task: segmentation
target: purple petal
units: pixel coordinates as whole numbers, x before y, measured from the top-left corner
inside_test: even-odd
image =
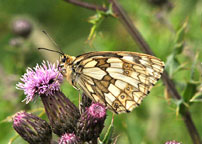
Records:
[[[37,64],[33,69],[29,68],[27,68],[26,73],[19,79],[23,82],[19,82],[16,86],[17,89],[22,90],[23,90],[26,97],[23,101],[27,101],[25,102],[28,103],[34,99],[35,99],[37,95],[45,95],[49,96],[61,89],[59,87],[63,80],[63,77],[61,73],[60,73],[55,65],[56,64],[52,64],[47,61],[48,62],[42,61],[44,62],[40,65]],[[58,66],[58,63],[57,64]]]

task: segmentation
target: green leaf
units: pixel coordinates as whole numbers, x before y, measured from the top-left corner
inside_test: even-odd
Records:
[[[188,19],[186,19],[182,26],[178,29],[175,40],[175,43],[182,43],[180,42],[184,41],[184,39],[186,28],[188,23]]]
[[[108,16],[114,16],[112,5],[112,3],[110,3],[108,10],[105,12],[103,13],[106,14]]]
[[[186,111],[188,107],[189,109],[189,105],[185,102],[184,101],[183,99],[179,99],[181,100],[176,100],[176,106],[177,104],[176,111],[176,116],[178,116],[180,114],[184,114]]]
[[[103,140],[100,144],[111,144],[112,142],[112,135],[114,127],[113,125],[114,117],[112,117],[111,123],[109,127],[108,128]]]
[[[89,18],[88,22],[93,24],[93,26],[92,26],[88,37],[88,41],[92,41],[95,36],[96,36],[96,32],[99,26],[102,22],[104,19],[104,14],[103,16],[102,12],[98,11],[97,12],[94,16],[90,17],[90,20]]]
[[[183,24],[178,30],[176,34],[175,40],[175,44],[173,53],[175,53],[175,55],[180,54],[182,53],[184,46],[184,39],[186,31],[187,23],[188,25],[188,20],[185,20],[185,22]]]
[[[202,102],[202,92],[199,92],[195,94],[190,100],[190,102]]]
[[[105,17],[110,16],[114,16],[114,14],[112,8],[112,4],[110,4],[108,10],[105,12],[101,11],[97,11],[97,13],[93,16],[90,17],[88,21],[90,23],[94,25],[92,26],[87,40],[91,42],[95,37],[96,36],[96,32],[100,24],[101,24]]]
[[[196,64],[198,60],[198,52],[195,56],[191,69],[190,79],[186,86],[183,96],[184,101],[187,103],[189,103],[195,101],[195,102],[197,101],[201,101],[201,95],[202,95],[200,91],[198,93],[197,90],[197,86],[201,83],[199,82],[194,81],[194,77],[196,68]]]
[[[198,59],[199,54],[198,52],[195,56],[194,61],[192,65],[191,70],[190,81],[194,81],[195,71],[196,73],[196,66]]]
[[[183,102],[182,98],[181,100],[177,100],[175,101],[177,106],[176,109],[176,116],[178,116],[180,112],[182,103],[183,103]]]
[[[172,77],[177,68],[181,65],[180,64],[176,58],[174,54],[172,54],[168,56],[166,63],[166,69],[168,72],[170,77]]]
[[[88,21],[89,23],[94,24],[94,25],[99,23],[103,17],[103,16],[102,12],[98,11],[97,12],[94,16],[91,16]]]
[[[178,30],[176,34],[174,48],[173,52],[167,57],[166,66],[166,68],[170,77],[172,77],[175,72],[180,70],[181,66],[181,65],[177,59],[176,55],[181,54],[184,48],[184,38],[187,25],[188,21],[186,20],[183,24]]]
[[[181,42],[177,43],[176,43],[174,47],[174,52],[173,50],[174,55],[181,54],[184,48],[184,41]]]
[[[193,83],[189,82],[188,82],[185,90],[183,96],[184,101],[187,103],[189,103],[193,96],[196,94],[197,90],[197,85]]]

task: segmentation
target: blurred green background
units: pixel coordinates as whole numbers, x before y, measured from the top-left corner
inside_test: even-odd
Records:
[[[59,58],[58,54],[53,53],[46,51],[38,51],[37,47],[55,48],[47,38],[41,31],[46,30],[53,38],[65,53],[75,56],[90,51],[132,51],[141,52],[124,27],[116,18],[106,17],[98,29],[96,36],[89,44],[87,40],[92,24],[88,23],[88,18],[96,14],[96,12],[75,6],[59,0],[44,0],[40,1],[18,0],[13,1],[9,0],[0,0],[0,96],[0,120],[2,121],[8,117],[21,110],[32,110],[43,106],[40,99],[27,105],[21,101],[25,98],[23,92],[15,89],[16,84],[24,73],[27,67],[32,67],[44,60],[49,60],[54,63]],[[180,0],[176,1],[172,0],[130,0],[124,1],[119,0],[124,9],[130,16],[143,36],[151,47],[156,56],[166,62],[169,55],[172,54],[176,44],[176,34],[185,21],[187,24],[183,39],[184,43],[183,50],[175,57],[179,62],[180,68],[170,75],[175,82],[180,94],[184,93],[187,84],[190,79],[190,71],[193,70],[193,62],[197,52],[198,54],[194,68],[195,72],[193,76],[195,81],[199,82],[197,92],[202,91],[200,88],[202,64],[202,0]],[[192,143],[191,139],[184,123],[180,115],[176,117],[176,105],[165,93],[165,88],[161,79],[152,90],[148,97],[146,97],[141,105],[132,112],[127,114],[116,115],[114,125],[114,137],[118,136],[118,144],[159,144],[169,140],[175,140],[187,144]],[[26,19],[31,23],[32,27],[31,33],[28,37],[24,38],[17,35],[13,32],[13,24],[16,19]],[[200,135],[202,135],[202,106],[200,102],[192,104],[189,108],[195,125]],[[0,144],[8,143],[9,140],[16,135],[11,123],[7,122],[0,123]],[[61,90],[76,104],[78,104],[78,93],[73,87],[66,83],[64,83]],[[108,117],[105,125],[108,126],[111,120],[112,113],[108,111]],[[106,1],[102,1],[88,0],[88,2],[92,2],[96,4],[107,4]],[[26,143],[19,137],[12,143]],[[104,129],[103,134],[105,133],[106,129]],[[161,1],[163,4],[157,2]]]

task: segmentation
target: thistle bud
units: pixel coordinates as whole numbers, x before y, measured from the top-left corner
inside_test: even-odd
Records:
[[[89,107],[85,109],[87,110],[83,113],[82,114],[77,124],[77,134],[79,138],[83,141],[87,141],[88,142],[94,140],[98,138],[101,132],[104,127],[104,122],[106,118],[106,107],[99,103],[94,103]]]
[[[52,133],[51,128],[47,122],[36,116],[35,115],[24,112],[17,112],[13,118],[13,127],[20,136],[25,140],[31,144],[50,144],[50,142],[52,138]]]
[[[32,25],[28,20],[24,19],[18,19],[14,21],[12,25],[12,27],[14,34],[21,36],[26,38],[27,37],[29,36],[32,30]]]
[[[66,133],[60,138],[59,143],[60,144],[80,144],[80,141],[77,136],[73,133]]]

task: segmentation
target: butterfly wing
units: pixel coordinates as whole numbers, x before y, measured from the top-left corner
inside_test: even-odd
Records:
[[[92,52],[77,57],[73,63],[75,70],[75,77],[74,77],[76,85],[78,85],[88,97],[92,99],[93,101],[98,102],[105,104],[108,108],[116,113],[130,112],[141,103],[142,99],[149,93],[151,89],[157,81],[160,78],[164,68],[164,63],[159,59],[153,56],[148,55],[139,53],[131,52]]]

